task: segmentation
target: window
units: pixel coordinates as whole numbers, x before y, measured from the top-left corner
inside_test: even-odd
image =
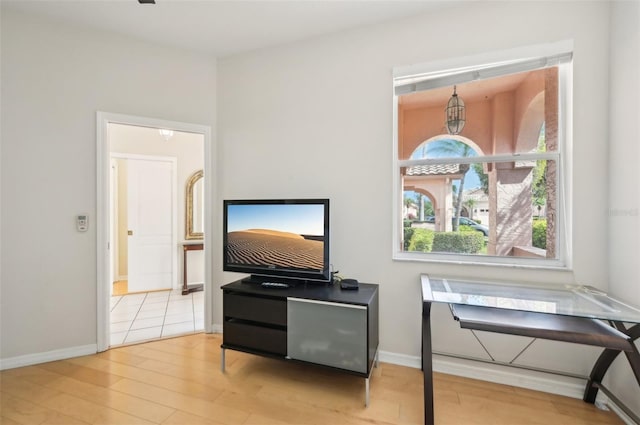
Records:
[[[394,171],[396,200],[394,258],[404,260],[448,261],[545,267],[570,267],[568,184],[568,160],[570,117],[571,48],[567,42],[498,54],[500,60],[485,62],[476,58],[467,58],[465,66],[432,68],[427,72],[397,72],[394,81],[395,95],[395,144]],[[450,134],[445,119],[445,109],[454,92],[465,104],[465,122],[459,134]]]

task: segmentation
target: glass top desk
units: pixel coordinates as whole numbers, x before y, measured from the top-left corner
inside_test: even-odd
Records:
[[[424,398],[425,424],[434,424],[430,312],[432,303],[445,303],[449,305],[453,316],[460,324],[461,328],[516,335],[597,346],[604,349],[594,366],[587,382],[583,398],[585,402],[594,403],[600,388],[612,399],[632,418],[640,424],[640,418],[613,396],[601,383],[606,372],[619,353],[624,352],[640,386],[640,355],[634,341],[640,338],[640,309],[623,303],[592,287],[575,285],[541,286],[524,285],[515,283],[492,283],[430,277],[424,273],[421,277],[423,305],[422,318],[422,367],[424,374]],[[624,323],[634,324],[628,329]]]

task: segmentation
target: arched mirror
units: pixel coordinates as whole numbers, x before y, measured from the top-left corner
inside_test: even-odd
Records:
[[[197,171],[188,179],[186,189],[186,227],[185,240],[192,240],[203,239],[204,227],[204,189],[203,170]]]

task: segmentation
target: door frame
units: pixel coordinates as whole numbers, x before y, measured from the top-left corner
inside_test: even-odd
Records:
[[[171,172],[172,176],[171,181],[172,210],[171,233],[171,243],[173,247],[171,254],[172,271],[171,276],[172,285],[170,289],[177,289],[181,286],[178,281],[178,256],[177,252],[178,234],[178,205],[182,204],[177,198],[177,158],[169,156],[162,156],[138,154],[115,152],[110,152],[110,159],[119,159],[134,160],[157,161],[170,163],[172,168]],[[109,246],[113,247],[117,246],[117,231],[109,233],[115,238]],[[112,259],[117,260],[118,256],[114,255],[117,251],[114,247],[109,253]],[[115,268],[111,264],[110,269]]]
[[[213,182],[213,171],[212,167],[214,151],[211,141],[211,127],[202,125],[152,118],[98,111],[96,115],[96,140],[97,144],[96,157],[96,188],[97,196],[96,203],[97,291],[97,352],[108,350],[110,346],[110,317],[111,275],[110,254],[112,242],[111,237],[110,208],[110,154],[109,123],[155,128],[162,128],[191,133],[201,134],[204,139],[204,210],[205,216],[203,241],[205,266],[204,275],[204,298],[205,332],[212,333],[212,268],[211,247],[213,224],[213,199],[217,198]]]

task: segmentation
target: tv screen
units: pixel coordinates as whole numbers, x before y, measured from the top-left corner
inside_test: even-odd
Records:
[[[297,199],[295,200],[225,200],[223,218],[223,270],[251,274],[253,279],[258,280],[271,277],[290,279],[330,282],[329,255],[329,199]]]

